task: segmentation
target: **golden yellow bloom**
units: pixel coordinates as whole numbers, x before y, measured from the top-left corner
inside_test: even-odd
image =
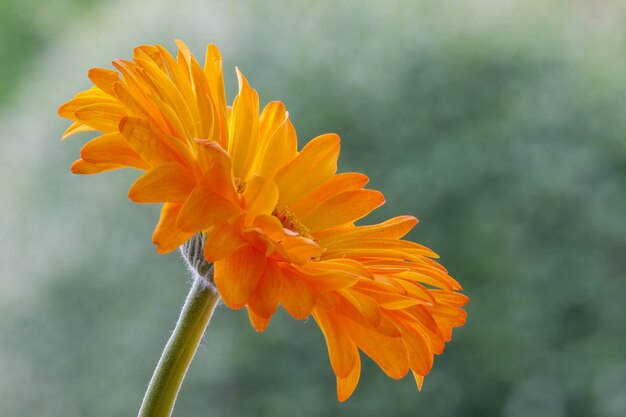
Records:
[[[432,365],[434,354],[441,354],[453,328],[464,324],[467,297],[457,292],[462,287],[433,259],[437,256],[426,247],[400,239],[418,222],[412,216],[401,216],[373,226],[358,226],[354,223],[385,202],[380,192],[363,188],[369,179],[360,173],[336,173],[340,137],[333,134],[318,136],[298,151],[295,131],[282,102],[270,102],[259,115],[259,98],[238,69],[239,92],[231,107],[226,103],[220,53],[216,47],[208,46],[203,68],[182,42],[177,42],[179,49],[176,59],[159,45],[136,47],[132,61],[117,60],[112,63],[118,71],[92,68],[88,75],[95,86],[78,94],[58,110],[60,115],[73,121],[63,137],[92,129],[103,133],[83,146],[80,159],[71,166],[74,173],[90,174],[125,167],[147,171],[130,187],[129,198],[138,203],[163,203],[161,216],[152,238],[161,254],[174,250],[199,232],[205,237],[204,258],[214,264],[214,281],[224,302],[231,308],[246,307],[254,329],[263,331],[280,304],[297,320],[312,315],[325,335],[340,401],[347,399],[356,387],[360,373],[359,349],[372,358],[391,378],[402,378],[411,370],[419,386]]]

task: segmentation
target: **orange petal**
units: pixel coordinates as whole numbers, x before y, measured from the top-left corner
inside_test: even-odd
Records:
[[[331,365],[336,376],[340,378],[344,378],[348,377],[354,368],[358,358],[358,350],[348,336],[338,320],[334,319],[332,315],[322,310],[316,309],[312,314],[325,337],[329,354]]]
[[[215,269],[214,280],[224,301],[230,308],[237,309],[241,308],[246,305],[250,296],[255,289],[266,267],[266,260],[265,255],[250,246],[246,246],[233,253],[225,259],[215,262]]]
[[[162,208],[160,218],[152,237],[154,244],[157,245],[157,252],[161,254],[167,253],[176,249],[190,239],[193,235],[193,233],[187,233],[180,230],[176,225],[176,220],[183,204],[173,203],[165,203]]]
[[[359,355],[357,355],[357,359],[355,365],[350,373],[347,377],[343,378],[337,377],[337,396],[339,401],[342,402],[346,401],[353,393],[358,383],[360,377],[361,367],[361,363]]]
[[[123,165],[108,163],[92,163],[79,159],[74,162],[71,166],[71,172],[75,174],[94,174],[111,170],[119,169],[125,167]]]
[[[142,203],[149,203],[168,202],[183,203],[194,189],[196,182],[191,172],[183,166],[175,162],[171,162],[156,167],[139,177],[131,187],[128,194],[130,199],[135,202]]]
[[[280,297],[280,301],[284,308],[295,318],[299,320],[302,320],[308,317],[315,305],[316,299],[315,294],[306,282],[298,275],[287,271],[284,275],[283,284],[281,288]]]
[[[342,173],[332,177],[326,182],[312,192],[303,197],[290,208],[297,216],[301,217],[307,214],[318,206],[332,197],[344,191],[361,188],[369,181],[368,177],[359,173]]]
[[[336,290],[349,287],[355,284],[359,280],[359,276],[354,273],[354,271],[347,266],[339,262],[308,262],[301,266],[294,267],[304,275],[308,282],[312,285],[319,291],[327,291]]]
[[[410,231],[419,221],[413,216],[399,216],[375,225],[353,227],[349,229],[345,229],[340,231],[332,230],[319,234],[319,239],[323,239],[346,238],[351,238],[366,237],[377,238],[400,239]]]
[[[151,168],[128,144],[126,140],[117,132],[112,132],[98,137],[90,141],[81,149],[80,154],[82,159],[88,162],[97,163],[112,163],[131,167],[144,170]]]
[[[227,222],[221,222],[210,231],[207,235],[204,246],[204,256],[207,261],[214,262],[225,258],[229,256],[235,251],[248,244],[248,243],[239,232],[238,228]]]
[[[345,289],[337,291],[345,298],[345,300],[354,306],[372,326],[377,327],[381,321],[381,312],[379,307],[375,300],[354,290]]]
[[[277,249],[286,258],[291,262],[297,265],[302,265],[314,258],[320,256],[323,251],[313,240],[297,236],[288,236],[280,242],[280,244]]]
[[[461,326],[465,323],[467,315],[466,311],[460,308],[447,306],[445,305],[439,304],[429,309],[430,312],[437,325],[441,327],[456,327]]]
[[[277,266],[275,262],[268,262],[265,271],[253,293],[251,295],[248,302],[250,307],[261,317],[268,318],[272,316],[278,307],[280,292],[283,282],[282,270]]]
[[[335,174],[337,167],[337,159],[339,154],[340,144],[339,136],[335,134],[326,134],[317,137],[310,141],[302,150],[296,158],[282,168],[276,175],[275,181],[280,190],[281,200],[282,204],[289,206],[294,203],[302,196],[312,191],[321,185],[329,179]]]
[[[307,215],[300,218],[301,222],[307,226],[311,232],[315,232],[324,229],[350,222],[353,222],[363,217],[384,203],[384,196],[380,192],[373,190],[359,189],[361,190],[349,190],[336,195],[323,203]]]
[[[391,310],[398,310],[424,303],[424,301],[414,298],[382,290],[378,291],[367,288],[359,287],[359,291],[375,300],[380,307]]]
[[[230,200],[237,201],[238,198],[235,186],[231,159],[227,152],[215,141],[207,140],[198,140],[197,138],[196,142],[201,145],[200,152],[205,152],[208,159],[206,171],[202,179],[202,183],[217,193]]]
[[[346,328],[350,337],[362,351],[375,361],[388,376],[394,379],[399,379],[405,376],[409,370],[409,359],[405,344],[402,338],[393,338],[382,335],[377,332],[355,324]]]
[[[434,258],[438,258],[437,254],[428,248],[422,245],[413,242],[388,238],[383,238],[363,237],[359,236],[357,237],[348,237],[344,238],[340,237],[329,242],[325,245],[329,250],[350,249],[392,249],[406,252],[412,255],[419,255]]]
[[[247,310],[250,321],[254,329],[258,332],[262,332],[266,329],[268,325],[272,318],[265,318],[255,313],[252,308],[248,306]]]
[[[178,219],[177,223],[180,229],[189,232],[195,232],[207,229],[214,226],[218,223],[241,214],[242,210],[238,205],[231,201],[226,199],[205,186],[197,186],[191,193],[185,202]]]

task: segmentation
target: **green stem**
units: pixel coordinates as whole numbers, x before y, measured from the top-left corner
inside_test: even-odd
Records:
[[[175,328],[164,350],[146,391],[139,413],[137,417],[170,417],[181,385],[217,303],[219,299],[219,295],[216,289],[204,277],[197,277],[188,295]]]

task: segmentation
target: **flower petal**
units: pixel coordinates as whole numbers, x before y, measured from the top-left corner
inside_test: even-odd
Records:
[[[167,143],[162,139],[162,135],[154,130],[149,122],[135,117],[125,117],[119,123],[119,131],[133,149],[149,164],[153,166],[169,162],[181,162],[177,152]]]
[[[103,102],[84,106],[77,109],[74,113],[75,121],[80,121],[90,126],[96,130],[102,131],[104,133],[117,132],[120,121],[125,115],[123,107],[116,103],[107,103]]]
[[[302,320],[309,316],[315,305],[316,301],[315,294],[309,286],[299,275],[289,271],[284,271],[284,279],[280,294],[280,301],[283,306],[295,319]]]
[[[157,252],[161,254],[170,252],[178,248],[192,237],[194,233],[187,233],[180,230],[175,223],[183,204],[175,203],[165,203],[161,209],[161,213],[159,221],[152,237],[154,244],[157,245]]]
[[[346,328],[350,338],[354,341],[359,348],[377,363],[388,376],[394,379],[399,379],[405,376],[409,370],[409,361],[406,346],[402,338],[395,338],[382,335],[377,332],[356,324]]]
[[[307,226],[311,232],[315,232],[324,229],[355,221],[363,217],[385,202],[383,194],[374,190],[359,189],[361,190],[349,190],[336,195],[323,203],[307,215],[300,218],[301,222]]]
[[[259,105],[257,93],[249,86],[247,81],[241,72],[236,70],[239,83],[239,93],[233,103],[229,129],[230,134],[228,151],[232,158],[233,170],[236,176],[242,179],[246,179],[254,160],[255,151],[258,145],[259,137]]]
[[[92,163],[79,159],[74,162],[71,167],[71,172],[75,174],[94,174],[111,170],[120,169],[125,167],[122,165],[110,163]]]
[[[299,217],[306,215],[322,203],[334,196],[344,191],[361,188],[369,181],[368,177],[359,173],[344,173],[335,175],[322,185],[310,193],[304,196],[289,208]]]
[[[88,78],[98,87],[103,91],[112,96],[115,96],[114,84],[121,81],[117,72],[112,70],[100,68],[93,68],[88,71]]]
[[[337,377],[337,396],[339,401],[342,402],[346,401],[353,393],[358,383],[360,377],[361,369],[361,364],[360,357],[361,356],[357,355],[357,359],[355,365],[350,373],[347,377],[343,378]]]
[[[266,267],[266,259],[263,253],[258,251],[250,246],[246,246],[232,253],[232,254],[225,259],[215,262],[215,270],[214,279],[220,293],[226,305],[234,309],[238,309],[245,306],[250,296],[255,289]]]
[[[295,129],[290,121],[286,120],[272,135],[269,139],[255,169],[257,173],[267,178],[273,178],[278,171],[297,156],[297,139]]]
[[[354,368],[358,359],[358,351],[355,345],[350,339],[339,321],[335,319],[332,315],[321,309],[315,309],[313,315],[325,337],[329,354],[331,365],[336,376],[342,378],[348,377]]]
[[[275,262],[268,262],[264,273],[250,297],[248,303],[257,315],[264,318],[268,318],[272,316],[278,307],[281,288],[283,284],[283,277],[282,272]]]
[[[80,154],[82,159],[88,162],[95,163],[112,163],[145,170],[151,168],[128,144],[126,140],[117,132],[114,132],[103,135],[91,140],[81,149]]]
[[[196,186],[196,182],[191,172],[183,166],[175,162],[171,162],[156,167],[139,177],[131,187],[128,194],[130,199],[135,202],[142,203],[149,203],[168,202],[183,203]]]
[[[255,313],[253,309],[249,305],[247,310],[250,321],[254,329],[258,332],[262,332],[266,329],[268,325],[272,318],[265,318]]]
[[[214,226],[220,222],[239,215],[243,213],[240,207],[232,201],[226,199],[212,190],[202,185],[195,188],[188,197],[178,217],[177,225],[181,230],[189,232],[196,232],[207,229]]]
[[[326,134],[317,137],[307,143],[298,156],[280,170],[276,175],[275,181],[280,191],[281,198],[280,199],[282,204],[289,206],[295,202],[302,196],[314,190],[325,182],[335,174],[337,167],[337,159],[339,154],[340,140],[338,135],[334,134]]]
[[[256,217],[263,214],[271,214],[276,206],[279,196],[278,189],[274,183],[274,182],[258,175],[254,175],[247,184],[243,196],[246,213],[246,223],[250,225]]]
[[[204,245],[204,256],[207,261],[214,262],[225,258],[232,254],[235,251],[248,244],[248,243],[239,232],[239,229],[227,222],[221,222],[208,232]]]

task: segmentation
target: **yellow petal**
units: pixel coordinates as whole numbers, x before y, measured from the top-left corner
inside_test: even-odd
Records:
[[[243,213],[240,207],[231,201],[226,199],[205,186],[197,186],[191,193],[185,202],[177,221],[177,225],[181,230],[189,232],[196,232],[207,229],[214,226],[220,222],[239,215]]]
[[[281,203],[288,206],[294,203],[302,196],[312,191],[321,185],[329,179],[335,174],[337,167],[337,159],[339,154],[340,142],[339,136],[335,134],[325,134],[317,137],[310,141],[301,151],[296,158],[282,168],[276,175],[275,181],[280,191],[281,199]]]
[[[270,139],[278,129],[282,127],[287,120],[288,114],[283,103],[279,101],[274,101],[267,104],[267,105],[263,110],[260,117],[260,142],[261,150],[264,150]]]
[[[226,305],[234,309],[239,309],[246,305],[250,296],[256,287],[266,267],[266,260],[265,255],[250,246],[246,246],[233,253],[225,259],[215,262],[215,272],[214,279],[220,293]]]
[[[226,112],[226,100],[222,67],[222,58],[219,49],[214,45],[208,45],[206,52],[204,71],[207,79],[210,91],[210,97],[216,112],[216,116],[219,126],[219,140],[222,147],[227,148],[228,144],[228,120]]]
[[[228,151],[232,158],[234,175],[245,180],[253,164],[255,152],[258,146],[259,136],[259,109],[258,96],[255,91],[250,88],[247,81],[241,72],[237,69],[237,75],[239,83],[239,93],[233,102],[232,113],[230,120],[229,133],[230,134]]]
[[[268,140],[264,150],[258,154],[263,156],[257,162],[255,169],[257,173],[267,178],[273,178],[278,171],[297,156],[297,139],[295,129],[290,121],[286,120],[272,135]]]
[[[117,82],[121,82],[119,75],[116,71],[100,68],[93,68],[88,71],[88,77],[95,85],[108,94],[115,97],[114,84]]]
[[[420,392],[423,386],[424,376],[422,375],[420,375],[413,371],[412,373],[416,382],[416,384],[417,386]]]
[[[69,137],[78,133],[87,131],[91,131],[95,130],[91,127],[81,122],[73,122],[66,130],[63,134],[60,140],[64,140]]]
[[[180,164],[175,162],[171,162],[156,167],[139,177],[131,187],[128,194],[130,199],[135,202],[142,203],[153,203],[164,202],[183,203],[197,184],[191,172]]]
[[[135,117],[124,117],[119,124],[119,130],[130,146],[149,164],[153,166],[170,162],[182,162],[177,152],[163,139],[162,135],[154,130],[149,122]]]
[[[74,113],[75,120],[80,121],[88,125],[94,129],[107,133],[117,131],[120,121],[125,115],[123,108],[119,104],[107,103],[98,103],[84,106],[77,109]]]
[[[258,175],[254,175],[247,184],[243,196],[246,213],[246,221],[249,225],[258,216],[264,214],[271,214],[275,209],[278,199],[278,189],[274,183],[274,182]]]

